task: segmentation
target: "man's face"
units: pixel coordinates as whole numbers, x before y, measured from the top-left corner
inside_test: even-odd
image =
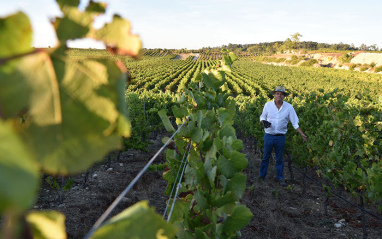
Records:
[[[275,92],[274,97],[276,101],[282,101],[285,97],[284,93],[282,92]]]

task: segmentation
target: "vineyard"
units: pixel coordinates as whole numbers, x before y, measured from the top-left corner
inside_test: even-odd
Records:
[[[231,72],[226,72],[226,90],[235,100],[237,104],[234,126],[240,136],[246,138],[251,138],[261,149],[263,130],[258,121],[263,105],[273,97],[270,92],[278,85],[284,85],[292,94],[286,100],[293,104],[301,120],[300,124],[309,138],[308,143],[304,144],[291,127],[287,136],[287,153],[293,156],[293,163],[302,169],[309,169],[325,182],[324,188],[327,196],[331,197],[331,191],[340,188],[353,194],[355,198],[368,203],[372,203],[382,209],[381,203],[382,191],[381,132],[382,127],[381,118],[381,93],[382,76],[342,70],[307,67],[283,67],[261,64],[253,61],[247,56],[240,57],[234,64]],[[157,53],[146,52],[144,58],[140,61],[125,60],[125,64],[130,73],[129,84],[126,90],[126,96],[128,100],[134,97],[140,102],[140,108],[145,110],[144,122],[137,122],[133,125],[142,137],[137,137],[136,141],[142,141],[159,126],[157,112],[161,109],[166,109],[170,112],[176,101],[177,96],[194,83],[199,81],[198,75],[209,67],[219,64],[214,55],[201,54],[198,59],[174,60],[175,55],[167,54],[161,55]],[[139,129],[141,125],[146,125],[146,133]],[[132,119],[139,117],[135,109]]]
[[[63,15],[53,23],[60,44],[52,49],[34,49],[31,45],[31,29],[28,17],[20,12],[1,20],[0,33],[17,40],[17,45],[11,40],[4,41],[0,48],[0,180],[5,183],[0,187],[1,238],[7,238],[143,238],[245,238],[260,237],[293,238],[364,237],[381,235],[382,185],[382,75],[335,69],[316,68],[308,66],[292,67],[267,65],[254,61],[256,56],[225,51],[218,53],[198,53],[180,61],[171,51],[142,50],[140,38],[127,32],[121,35],[118,29],[130,29],[130,23],[115,14],[112,22],[97,30],[92,27],[93,18],[105,12],[106,4],[91,2],[84,11],[77,10],[78,2],[57,0]],[[264,130],[259,120],[264,104],[272,99],[271,91],[281,84],[291,93],[285,100],[293,105],[300,119],[300,126],[309,138],[305,144],[289,124],[285,157],[288,161],[287,188],[281,188],[270,179],[264,182],[256,181],[262,150]],[[154,153],[150,163],[159,155],[158,161],[151,165],[146,164],[147,174],[137,186],[131,184],[132,196],[121,195],[117,197],[122,201],[116,212],[95,223],[95,219],[112,203],[118,192],[133,179],[133,174],[144,173],[140,169]],[[107,50],[67,49],[66,40],[86,37],[105,42]],[[339,209],[335,196],[339,194],[358,209]],[[313,200],[321,196],[324,209],[312,208]],[[295,211],[301,198],[306,199],[305,207]],[[346,231],[335,230],[338,224],[349,224]],[[286,218],[292,220],[297,231],[288,228]],[[280,214],[264,214],[266,208],[275,211],[282,209]],[[65,231],[65,213],[70,211],[67,227]],[[160,143],[167,146],[165,152],[158,151]],[[97,209],[91,217],[79,217]],[[75,194],[77,203],[68,201]],[[317,185],[305,182],[311,178]],[[311,234],[303,231],[314,229]],[[99,202],[90,202],[91,197]]]

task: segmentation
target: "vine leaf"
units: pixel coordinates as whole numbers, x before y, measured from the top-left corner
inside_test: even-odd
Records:
[[[136,35],[131,35],[131,27],[130,22],[126,20],[117,15],[114,15],[112,23],[106,25],[102,28],[89,35],[98,40],[102,40],[109,48],[113,53],[120,55],[129,55],[138,58],[140,55],[142,46],[140,38]]]
[[[242,228],[248,224],[251,219],[253,215],[251,212],[246,206],[242,205],[236,205],[233,210],[231,214],[226,219],[223,224],[223,229],[225,233],[229,235],[236,231],[240,230]]]
[[[45,74],[46,77],[35,81],[40,82],[31,94],[37,96],[30,101],[32,123],[25,131],[24,137],[41,163],[44,170],[50,173],[66,174],[71,173],[78,173],[85,170],[93,163],[100,160],[108,151],[120,147],[121,143],[120,136],[129,136],[131,128],[122,110],[125,109],[118,87],[125,81],[125,77],[115,64],[101,61],[93,61],[75,62],[62,58],[52,58],[52,64],[42,64],[50,61],[43,58],[38,62],[42,63],[40,71],[55,72],[50,74]],[[43,97],[38,94],[40,88],[49,90],[55,94]],[[58,114],[63,118],[56,117],[52,120],[48,121],[50,115],[54,116]],[[51,107],[39,107],[44,104]]]
[[[3,213],[5,209],[10,208],[17,211],[25,210],[31,207],[35,202],[34,200],[37,194],[39,186],[40,177],[37,164],[33,159],[30,153],[26,148],[21,140],[11,127],[11,122],[5,122],[0,120],[0,181],[3,182],[0,188],[0,213]]]
[[[235,139],[236,139],[236,133],[234,128],[230,125],[225,125],[221,130],[219,133],[220,140],[221,139],[223,139],[223,137],[227,137],[227,138],[231,136],[232,137]]]
[[[231,192],[227,192],[225,195],[215,200],[214,205],[218,208],[230,203],[234,203],[236,200],[237,199],[235,195]]]
[[[79,0],[56,0],[61,10],[65,15],[62,17],[56,17],[53,23],[53,25],[56,31],[58,40],[64,45],[68,39],[77,39],[85,37],[92,32],[92,24],[94,17],[105,11],[105,9],[100,9],[95,7],[94,3],[92,1],[86,11],[82,12],[78,9]]]
[[[125,210],[116,216],[115,216],[109,220],[95,232],[91,238],[94,239],[100,239],[113,238],[117,239],[128,238],[160,238],[164,239],[173,238],[176,233],[176,229],[173,225],[168,224],[155,212],[154,208],[150,208],[147,201],[141,201]]]
[[[158,112],[158,114],[160,117],[167,131],[171,132],[175,132],[175,130],[167,116],[167,114],[166,110],[163,109]]]
[[[31,47],[32,41],[32,29],[31,24],[27,15],[21,12],[19,12],[4,18],[0,18],[0,59],[23,54],[33,51],[33,48]]]
[[[240,173],[236,173],[231,179],[228,179],[223,175],[220,176],[221,184],[223,185],[224,191],[224,192],[228,192],[230,191],[234,193],[234,194],[237,198],[241,198],[243,195],[246,188],[245,184],[247,179],[246,176]]]
[[[45,239],[49,238],[60,239],[67,239],[65,228],[65,217],[62,213],[55,211],[32,211],[26,216],[26,220],[30,226],[32,232],[33,238],[38,239]]]
[[[181,200],[177,200],[175,203],[171,216],[170,221],[170,223],[174,223],[178,221],[183,219],[186,214],[187,216],[188,210],[189,212],[190,203],[189,201]],[[172,198],[169,202],[169,206],[173,204],[173,200]]]
[[[173,112],[175,117],[178,118],[183,118],[187,116],[188,115],[188,111],[186,107],[180,106],[182,107],[179,107],[175,105],[172,106],[172,110]]]

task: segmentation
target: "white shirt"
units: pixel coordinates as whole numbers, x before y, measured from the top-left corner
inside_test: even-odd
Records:
[[[275,134],[286,134],[287,130],[287,125],[290,120],[295,129],[299,128],[299,120],[297,115],[292,105],[287,102],[283,101],[282,106],[278,109],[274,101],[270,101],[265,104],[262,113],[260,117],[260,121],[265,120],[271,123],[271,127],[265,129],[265,133],[274,135]]]

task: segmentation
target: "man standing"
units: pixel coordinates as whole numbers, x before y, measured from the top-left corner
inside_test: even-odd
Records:
[[[302,137],[304,142],[306,143],[307,137],[300,128],[298,124],[299,120],[297,115],[292,105],[282,100],[289,94],[285,91],[285,87],[277,86],[275,91],[271,91],[274,96],[274,101],[267,102],[260,117],[260,121],[263,125],[265,129],[264,140],[264,152],[259,175],[260,179],[265,179],[267,172],[272,151],[275,147],[276,161],[276,165],[277,179],[281,186],[286,186],[283,173],[284,166],[283,157],[286,138],[287,126],[288,122],[290,121],[295,129],[299,132]]]

